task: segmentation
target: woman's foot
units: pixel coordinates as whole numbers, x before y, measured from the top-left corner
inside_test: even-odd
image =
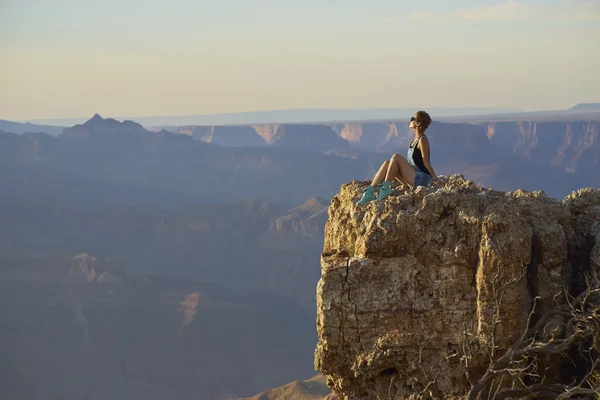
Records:
[[[381,185],[379,192],[378,200],[380,201],[383,200],[392,193],[392,190],[390,186],[391,182],[388,181],[384,181]]]
[[[362,197],[358,200],[356,204],[365,204],[376,199],[377,198],[374,192],[375,191],[375,187],[370,185],[368,187],[363,190],[363,192]]]

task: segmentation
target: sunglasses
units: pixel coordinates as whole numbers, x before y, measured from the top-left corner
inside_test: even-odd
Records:
[[[410,119],[411,122],[416,121],[416,119],[413,115]]]

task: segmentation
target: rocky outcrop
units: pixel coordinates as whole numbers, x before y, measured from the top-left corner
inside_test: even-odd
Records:
[[[562,202],[548,197],[542,192],[503,192],[486,189],[455,175],[436,179],[430,188],[419,187],[414,192],[398,187],[387,200],[358,207],[355,203],[366,183],[355,181],[343,186],[330,205],[321,264],[322,275],[317,288],[317,327],[319,340],[315,354],[315,367],[327,377],[329,385],[340,395],[349,399],[406,398],[424,389],[433,376],[438,378],[427,389],[433,393],[447,398],[464,395],[469,385],[458,354],[468,333],[471,345],[480,348],[497,339],[499,353],[512,343],[524,327],[535,297],[540,297],[535,310],[539,313],[556,306],[554,296],[566,286],[576,287],[581,284],[582,273],[593,266],[591,258],[598,250],[598,228],[600,217],[600,190],[587,189],[574,193]],[[481,374],[488,360],[483,354],[473,358],[469,371],[473,376]],[[561,379],[565,372],[556,367],[547,371],[546,379]],[[494,312],[504,316],[494,334]],[[502,302],[496,302],[501,291]]]

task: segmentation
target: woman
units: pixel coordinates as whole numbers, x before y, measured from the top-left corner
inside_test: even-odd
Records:
[[[364,204],[376,199],[383,200],[392,193],[391,182],[395,179],[414,188],[418,186],[426,186],[430,183],[431,179],[436,177],[435,172],[430,162],[430,148],[428,139],[425,135],[425,132],[430,125],[432,120],[429,114],[424,111],[418,111],[410,120],[409,128],[413,129],[415,136],[409,147],[406,159],[398,154],[394,154],[389,161],[384,162],[375,176],[370,186],[365,189],[361,198],[356,204]],[[377,197],[375,194],[375,189],[379,186],[379,193]]]

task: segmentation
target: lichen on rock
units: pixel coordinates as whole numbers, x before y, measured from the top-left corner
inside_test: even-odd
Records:
[[[342,398],[354,399],[403,398],[425,392],[437,397],[458,398],[467,392],[469,385],[466,372],[475,377],[484,370],[489,357],[476,351],[494,339],[500,353],[507,348],[524,328],[535,301],[537,313],[555,307],[557,296],[565,287],[577,288],[585,269],[593,265],[592,256],[600,251],[600,190],[585,189],[568,196],[563,202],[546,196],[543,192],[502,192],[480,187],[458,175],[436,178],[429,187],[419,187],[414,191],[399,185],[387,199],[362,205],[354,204],[368,182],[353,181],[343,186],[331,202],[321,263],[322,275],[317,288],[317,328],[319,340],[315,354],[315,367],[327,377],[329,386]],[[471,362],[466,368],[458,353],[466,342],[475,349]],[[548,369],[548,374],[560,374],[560,369]],[[502,316],[501,323],[494,323],[498,315]]]

